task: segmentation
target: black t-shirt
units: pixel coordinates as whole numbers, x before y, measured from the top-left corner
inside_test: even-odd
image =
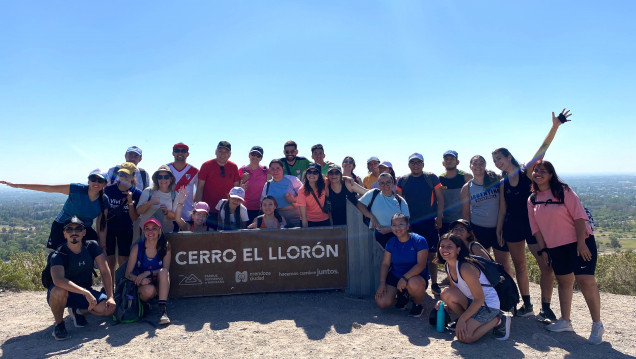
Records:
[[[342,185],[340,193],[335,193],[329,185],[329,200],[331,203],[332,213],[331,211],[332,217],[333,225],[346,225],[346,200],[349,199],[355,206],[357,203],[357,199],[354,193],[350,192],[344,184]]]
[[[431,173],[428,174],[424,173],[417,177],[410,175],[402,177],[398,180],[397,187],[401,189],[404,198],[408,204],[411,217],[410,223],[418,223],[422,221],[433,220],[437,215],[437,201],[434,195],[434,187],[440,186],[439,178],[435,175]],[[428,184],[425,176],[430,176],[430,180],[433,188]]]
[[[96,257],[103,253],[102,250],[97,242],[89,240],[83,244],[81,252],[78,254],[74,253],[68,248],[67,244],[63,244],[65,253],[61,253],[57,251],[51,255],[51,267],[58,265],[64,266],[64,277],[82,288],[89,289],[92,285],[93,263]]]

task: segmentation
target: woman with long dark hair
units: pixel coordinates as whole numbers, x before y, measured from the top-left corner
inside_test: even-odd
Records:
[[[604,329],[600,316],[600,294],[594,277],[597,259],[597,248],[587,213],[575,192],[559,179],[552,164],[548,161],[541,161],[535,165],[532,174],[532,193],[527,202],[528,211],[532,233],[536,237],[539,248],[538,253],[542,261],[551,266],[557,279],[561,315],[561,319],[545,327],[553,332],[574,331],[570,320],[573,286],[575,281],[583,294],[593,321],[591,333],[588,340],[592,344],[601,344]]]
[[[357,205],[357,199],[356,194],[361,195],[367,192],[365,188],[354,182],[353,178],[349,177],[343,178],[342,168],[332,163],[329,167],[327,174],[327,188],[329,201],[331,205],[331,213],[333,225],[347,225],[346,201],[349,200],[353,205]]]
[[[460,237],[451,234],[443,236],[440,240],[439,249],[436,256],[436,263],[444,264],[450,285],[441,292],[441,300],[454,312],[459,315],[456,325],[456,334],[459,341],[466,343],[473,343],[492,330],[497,340],[505,340],[509,337],[510,325],[510,317],[500,312],[500,301],[497,293],[482,271],[480,266],[474,259],[470,258],[468,249]],[[435,307],[439,308],[439,300]]]
[[[481,155],[476,155],[471,158],[470,163],[470,168],[473,173],[473,178],[463,186],[460,195],[462,202],[462,218],[469,221],[478,241],[488,251],[493,248],[495,260],[503,265],[507,272],[512,276],[512,271],[507,247],[500,245],[497,239],[496,229],[498,221],[499,209],[503,198],[500,194],[499,181],[499,177],[492,171],[486,169],[486,161]]]
[[[151,217],[143,223],[143,237],[131,250],[130,256],[136,260],[129,260],[126,268],[125,277],[134,282],[138,287],[140,301],[146,302],[158,295],[159,312],[161,313],[159,324],[166,324],[170,323],[167,311],[167,302],[170,286],[170,281],[169,272],[171,257],[171,252],[170,245],[164,235],[161,222],[155,218]]]
[[[500,185],[500,191],[503,195],[504,201],[500,203],[499,217],[497,227],[497,236],[499,244],[507,246],[515,268],[516,279],[523,302],[523,306],[515,310],[515,314],[519,316],[527,316],[534,315],[533,305],[531,304],[525,250],[525,243],[537,261],[541,275],[540,281],[542,306],[538,316],[541,321],[552,322],[556,321],[556,317],[550,307],[554,277],[552,271],[537,255],[538,245],[536,240],[532,235],[527,213],[527,200],[530,195],[531,179],[533,167],[545,154],[556,134],[558,128],[563,122],[559,118],[566,120],[572,114],[564,108],[559,117],[552,113],[552,127],[538,150],[527,164],[521,165],[506,148],[499,148],[491,153],[496,167],[502,171],[503,180]]]
[[[297,201],[296,203],[300,211],[302,227],[311,227],[330,226],[329,211],[325,206],[326,200],[326,187],[324,179],[321,173],[321,166],[315,163],[311,163],[305,172],[303,186],[299,189]]]
[[[104,188],[107,183],[107,175],[106,171],[99,169],[95,169],[88,175],[88,184],[75,183],[59,185],[31,184],[17,184],[5,181],[0,181],[0,184],[4,184],[13,188],[18,188],[50,193],[60,193],[69,195],[62,209],[53,222],[47,244],[47,248],[56,249],[66,242],[63,232],[64,222],[76,215],[83,222],[86,229],[85,241],[90,240],[98,241],[101,247],[105,249],[106,243],[108,204],[108,198],[104,193]],[[96,219],[96,231],[91,227],[94,219]]]
[[[252,223],[248,227],[248,229],[270,229],[274,228],[279,229],[286,227],[286,223],[285,218],[281,216],[278,212],[278,205],[276,199],[272,196],[267,195],[263,198],[261,202],[261,210],[263,214],[256,217]]]
[[[346,156],[343,160],[342,165],[342,175],[344,176],[353,178],[354,182],[360,185],[362,185],[362,181],[359,176],[355,175],[353,171],[356,167],[356,164],[354,158],[350,156]]]

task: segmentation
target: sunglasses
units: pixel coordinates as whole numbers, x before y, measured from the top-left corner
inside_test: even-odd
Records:
[[[260,158],[262,158],[262,155],[258,152],[251,152],[250,155],[253,156]]]
[[[161,175],[159,174],[155,177],[157,177],[157,180],[161,180],[166,179],[166,180],[171,178],[171,175],[167,174],[168,175]]]
[[[352,164],[353,166],[354,162],[350,160],[347,160],[343,161],[343,164]]]
[[[327,173],[329,174],[327,175],[333,176],[340,175],[340,172],[336,171],[331,171]]]
[[[224,166],[220,166],[220,173],[221,177],[223,177],[224,179],[225,175],[225,170]]]
[[[183,148],[177,148],[173,149],[173,152],[176,153],[187,153],[188,151],[187,149]]]
[[[315,170],[311,170],[306,172],[308,176],[309,175],[316,175],[320,174],[320,172]]]
[[[421,165],[424,163],[421,161],[415,160],[417,161],[409,161],[409,164],[416,165]]]
[[[131,177],[132,176],[124,172],[118,172],[117,176],[123,178],[127,179]]]
[[[64,232],[67,233],[79,233],[83,231],[84,229],[84,227],[82,226],[72,226],[74,227],[69,226],[69,227],[64,228]]]
[[[97,182],[101,184],[103,184],[107,182],[106,179],[103,178],[96,175],[92,175],[88,177],[88,178],[90,182]]]
[[[453,232],[466,233],[467,231],[467,229],[463,227],[455,227],[450,230]]]

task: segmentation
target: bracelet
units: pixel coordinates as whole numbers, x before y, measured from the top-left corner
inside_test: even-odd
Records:
[[[402,276],[401,279],[404,279],[407,283],[409,279],[404,276]]]
[[[545,252],[547,251],[547,248],[543,248],[543,249],[537,251],[537,255],[540,256]]]

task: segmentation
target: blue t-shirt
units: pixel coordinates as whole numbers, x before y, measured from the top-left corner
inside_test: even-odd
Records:
[[[293,176],[285,175],[280,181],[276,182],[273,180],[268,181],[263,188],[261,199],[267,195],[273,196],[275,199],[279,208],[289,207],[290,203],[285,198],[286,193],[290,193],[293,197],[297,197],[298,191],[302,184],[298,179]]]
[[[89,186],[86,184],[70,183],[69,195],[61,211],[55,219],[56,222],[63,223],[71,217],[76,216],[82,221],[86,227],[92,226],[93,221],[101,212],[101,207],[98,199],[91,202],[88,193]],[[103,198],[103,208],[108,210],[108,197],[104,193]]]
[[[417,253],[422,250],[429,249],[425,238],[415,233],[411,233],[408,241],[403,243],[399,241],[397,237],[392,237],[387,243],[385,248],[387,252],[391,253],[391,266],[390,271],[395,277],[400,278],[414,266],[417,264]],[[428,280],[428,268],[425,268],[422,272]]]
[[[107,196],[109,205],[108,207],[108,230],[118,231],[127,230],[131,230],[134,226],[129,214],[129,204],[127,201],[127,192],[132,192],[133,201],[138,204],[142,193],[139,189],[133,187],[123,192],[118,188],[118,184],[115,183],[104,188],[104,192]]]
[[[390,226],[392,216],[397,213],[401,213],[407,216],[410,216],[409,208],[408,205],[404,199],[399,200],[392,194],[389,198],[382,193],[379,193],[376,197],[370,210],[370,211],[376,218],[381,226]],[[368,206],[372,199],[374,191],[380,191],[374,189],[365,193],[359,200],[363,205]],[[369,228],[371,228],[372,222],[369,223]]]

